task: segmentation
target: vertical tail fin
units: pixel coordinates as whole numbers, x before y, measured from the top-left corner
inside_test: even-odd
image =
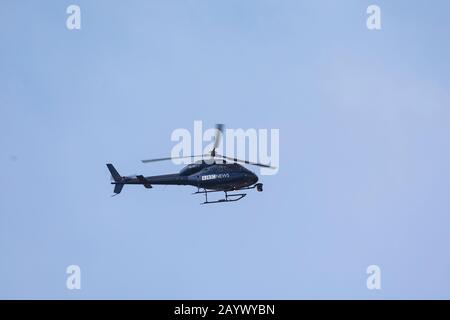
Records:
[[[125,184],[116,184],[114,188],[114,192],[115,194],[119,194],[121,192],[124,185]]]
[[[116,182],[120,181],[122,177],[120,175],[117,171],[112,164],[107,164],[107,166],[115,182]]]
[[[122,181],[122,177],[114,167],[112,164],[107,164],[107,168],[108,168],[114,181],[112,184],[115,184],[114,191],[115,195],[119,194],[121,192],[124,185],[125,184],[119,182]]]

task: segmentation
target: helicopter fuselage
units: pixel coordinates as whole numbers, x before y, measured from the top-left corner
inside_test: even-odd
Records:
[[[188,185],[207,190],[229,191],[236,190],[250,186],[254,184],[258,181],[258,177],[254,173],[242,166],[236,163],[209,163],[203,162],[191,164],[183,168],[180,173],[152,176],[123,176],[111,183],[114,184],[130,184],[143,185],[147,188],[151,188],[154,185]]]

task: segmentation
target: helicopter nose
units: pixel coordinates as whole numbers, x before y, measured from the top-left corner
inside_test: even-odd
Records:
[[[255,184],[258,180],[258,176],[257,178],[256,174],[252,173],[250,173],[250,177],[249,178],[251,179],[249,179],[251,182],[251,184]]]

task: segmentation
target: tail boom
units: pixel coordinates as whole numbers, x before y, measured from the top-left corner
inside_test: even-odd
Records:
[[[114,195],[120,194],[125,184],[136,185],[142,185],[146,188],[152,188],[152,185],[195,185],[195,183],[189,181],[188,177],[177,174],[170,174],[144,177],[143,175],[129,176],[121,176],[112,164],[108,163],[106,165],[108,169],[111,174],[113,181],[110,183],[114,185]]]

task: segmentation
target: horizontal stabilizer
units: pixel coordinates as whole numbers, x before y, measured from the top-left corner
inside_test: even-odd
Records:
[[[139,182],[146,188],[152,188],[152,186],[151,185],[143,175],[138,175],[136,176]]]

